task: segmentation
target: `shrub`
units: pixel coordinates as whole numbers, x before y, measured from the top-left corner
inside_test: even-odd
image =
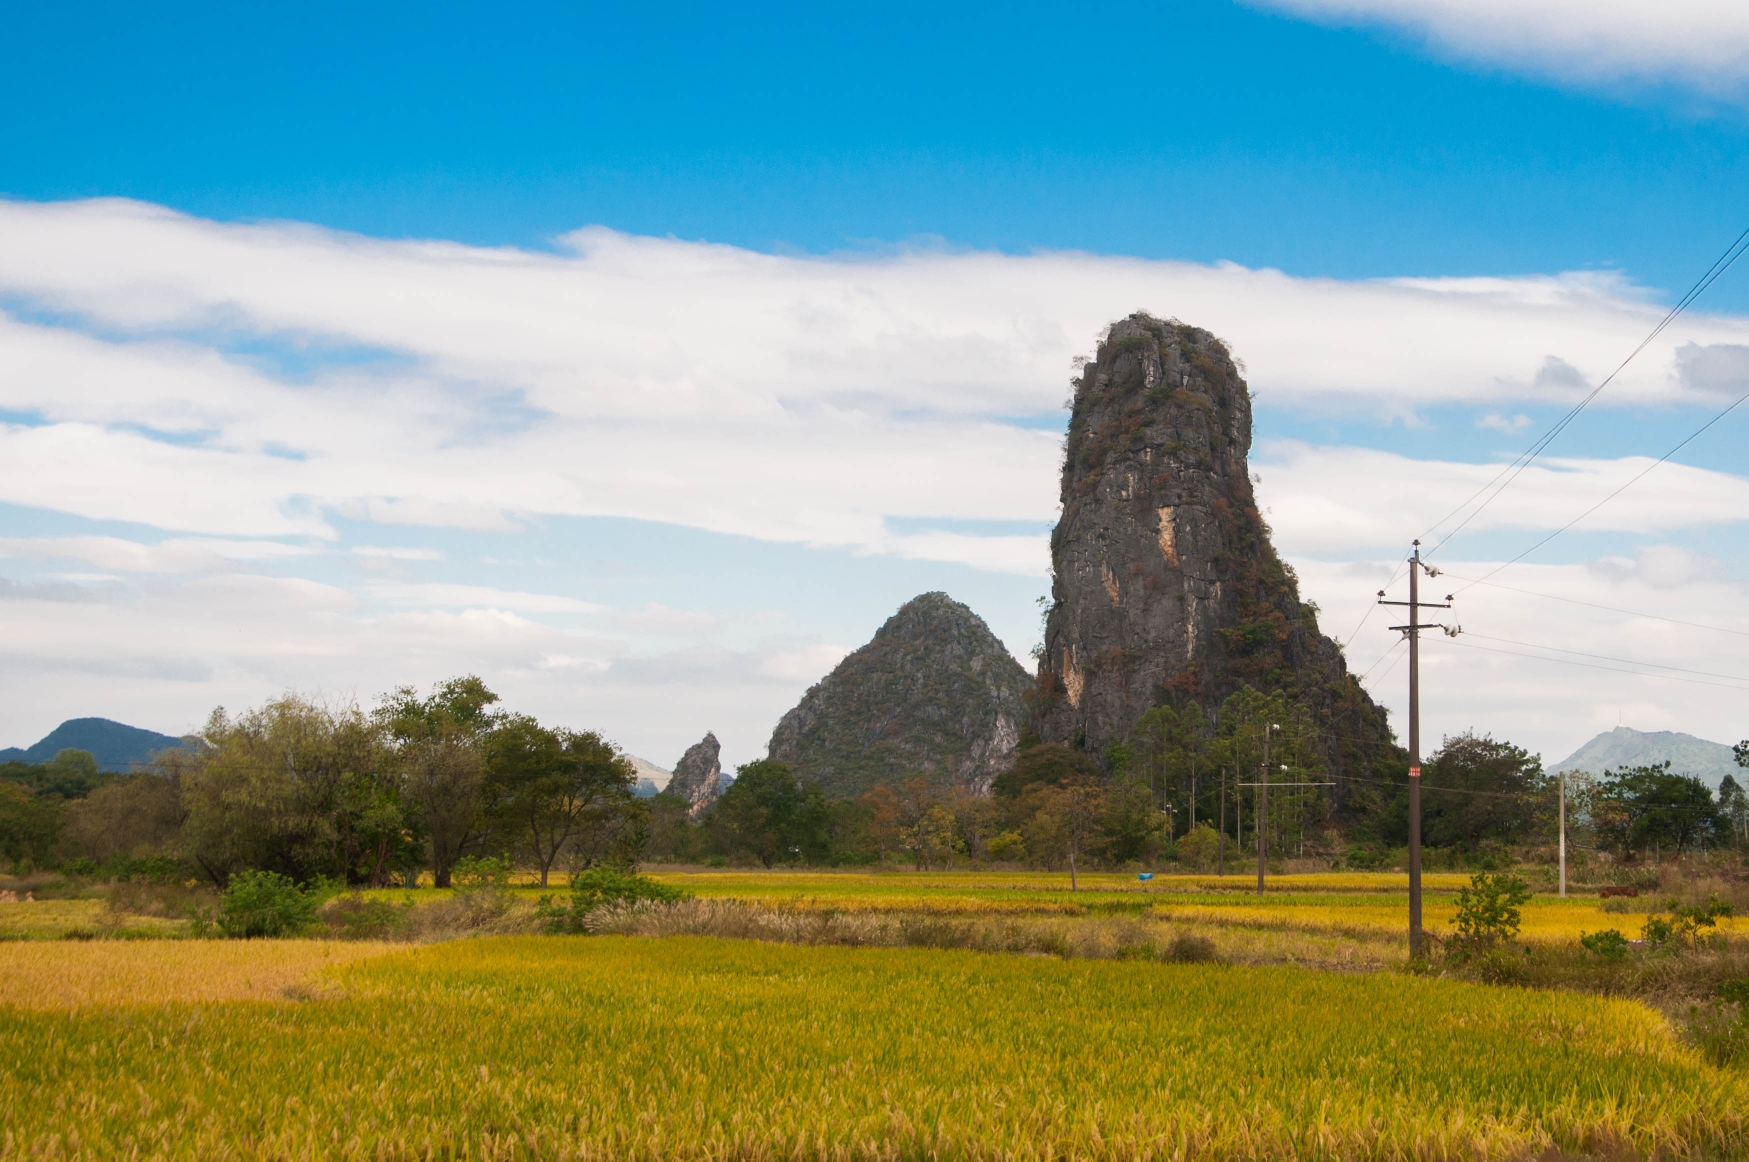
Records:
[[[1703,940],[1703,930],[1717,928],[1717,918],[1733,916],[1734,907],[1713,891],[1705,904],[1685,905],[1674,899],[1667,900],[1666,907],[1671,914],[1668,920],[1655,916],[1649,917],[1644,926],[1643,937],[1649,950],[1656,950],[1667,947],[1694,947]]]
[[[399,905],[380,899],[368,899],[358,892],[329,900],[320,910],[320,918],[335,936],[342,939],[382,939],[401,934],[408,927],[414,907],[410,899]]]
[[[985,846],[986,853],[991,859],[1006,862],[1016,862],[1024,860],[1027,854],[1023,836],[1018,831],[1008,830],[1000,833],[989,839]]]
[[[1531,898],[1528,885],[1516,876],[1483,872],[1472,876],[1470,886],[1460,890],[1457,898],[1458,910],[1455,922],[1458,943],[1465,948],[1484,948],[1517,935],[1521,922],[1520,906]]]
[[[1212,939],[1190,933],[1181,932],[1173,937],[1165,952],[1165,959],[1181,963],[1195,963],[1212,962],[1218,959],[1216,947]]]
[[[288,877],[271,871],[244,871],[233,876],[221,897],[217,925],[225,935],[234,938],[276,937],[295,935],[313,920],[319,899],[317,893],[303,890]]]
[[[1739,979],[1721,982],[1716,988],[1717,998],[1703,1010],[1698,1006],[1689,1006],[1688,1035],[1715,1065],[1729,1066],[1749,1056],[1749,1001],[1749,980]],[[1726,1004],[1735,1006],[1735,1014],[1725,1011]]]
[[[458,889],[477,889],[481,888],[504,889],[510,885],[511,865],[509,857],[467,856],[457,861],[452,870],[451,882]]]
[[[1223,836],[1206,823],[1200,823],[1177,841],[1176,848],[1179,860],[1200,871],[1205,870],[1216,862],[1223,842]]]
[[[588,931],[587,920],[589,914],[599,908],[642,901],[673,902],[687,898],[688,894],[680,889],[620,869],[603,867],[580,872],[573,878],[571,894],[567,903],[555,903],[553,896],[541,896],[536,913],[549,933],[579,933]]]
[[[1617,929],[1606,929],[1595,933],[1581,933],[1580,944],[1587,950],[1606,960],[1619,960],[1624,958],[1628,951],[1628,939]]]

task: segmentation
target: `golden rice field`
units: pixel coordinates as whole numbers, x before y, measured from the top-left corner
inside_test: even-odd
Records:
[[[1085,911],[1144,909],[1156,918],[1209,924],[1365,935],[1401,932],[1406,946],[1407,880],[1406,874],[1350,872],[1270,876],[1263,896],[1254,895],[1255,876],[1158,876],[1144,883],[1133,875],[1093,874],[1080,876],[1081,891],[1070,892],[1067,873],[882,873],[732,872],[667,873],[656,876],[704,898],[733,898],[798,907],[850,911],[919,911],[940,914],[1079,914]],[[1612,927],[1636,935],[1645,917],[1604,912],[1597,897],[1537,895],[1522,908],[1522,937],[1528,940],[1575,940],[1583,932]],[[1468,873],[1437,873],[1424,876],[1424,925],[1434,933],[1454,923],[1457,891],[1470,883]],[[1745,921],[1725,919],[1721,930],[1734,933]]]
[[[1495,1159],[1545,1154],[1719,1158],[1749,1153],[1749,1082],[1706,1065],[1645,1008],[1628,1002],[1377,974],[1353,977],[1296,970],[990,956],[953,951],[831,948],[694,939],[508,937],[426,946],[318,969],[285,999],[164,1000],[164,980],[248,977],[315,952],[262,942],[101,945],[117,962],[152,963],[100,1002],[57,989],[40,956],[66,955],[69,973],[86,971],[89,944],[0,945],[0,979],[11,981],[28,962],[32,1008],[0,1003],[0,1158],[84,1158],[1145,1159]]]
[[[42,1010],[164,1002],[282,1000],[323,983],[321,970],[384,954],[401,946],[378,943],[309,940],[239,941],[134,940],[123,943],[105,941],[73,942],[21,941],[0,944],[0,1004]]]

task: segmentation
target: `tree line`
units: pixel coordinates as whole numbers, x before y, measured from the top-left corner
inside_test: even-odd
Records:
[[[1241,689],[1208,714],[1193,702],[1155,706],[1104,757],[1028,737],[988,789],[955,785],[934,771],[837,801],[779,760],[749,762],[702,818],[678,795],[639,800],[632,763],[598,732],[550,727],[505,709],[482,681],[470,675],[421,693],[408,686],[386,694],[372,710],[289,695],[235,717],[217,709],[191,748],[161,752],[143,774],[106,777],[85,752],[64,752],[47,764],[0,766],[0,856],[13,864],[198,876],[221,886],[243,869],[356,886],[415,885],[425,872],[441,887],[466,856],[505,857],[540,877],[647,861],[761,866],[909,864],[923,870],[972,861],[1065,869],[1179,864],[1207,870],[1265,849],[1271,857],[1343,855],[1352,867],[1382,864],[1407,841],[1407,761],[1395,750],[1361,774],[1328,772],[1323,743],[1306,710],[1284,694]],[[1423,841],[1473,861],[1552,841],[1562,779],[1519,746],[1469,732],[1446,740],[1423,766]],[[1716,796],[1702,781],[1664,765],[1565,777],[1570,842],[1630,859],[1749,844],[1749,795],[1729,776]]]

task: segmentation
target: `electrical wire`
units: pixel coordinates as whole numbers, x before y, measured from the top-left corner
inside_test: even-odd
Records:
[[[1710,686],[1740,691],[1749,691],[1749,686],[1662,674],[1622,669],[1590,663],[1502,649],[1457,641],[1453,643],[1465,648],[1554,663],[1602,670],[1615,673],[1655,678],[1672,681]]]
[[[1505,467],[1492,479],[1424,532],[1423,537],[1430,536],[1449,520],[1486,493],[1485,499],[1423,556],[1429,557],[1441,549],[1508,487],[1608,386],[1641,353],[1749,249],[1749,229],[1745,229],[1620,364],[1548,431]]]
[[[1523,589],[1497,582],[1467,578],[1442,570],[1442,574],[1456,581],[1468,582],[1464,588],[1481,585],[1554,601],[1559,601],[1628,616],[1654,620],[1721,633],[1749,637],[1748,631],[1673,618],[1667,616],[1619,608],[1562,596]]]
[[[1471,585],[1483,582],[1542,547],[1617,496],[1671,458],[1675,453],[1698,437],[1749,399],[1749,392],[1740,397],[1636,475],[1580,514],[1511,559],[1497,566]]]
[[[1531,643],[1495,637],[1473,632],[1466,636],[1534,649],[1538,649],[1607,661],[1695,675],[1749,683],[1749,677],[1695,670],[1642,660],[1590,653],[1537,643]]]

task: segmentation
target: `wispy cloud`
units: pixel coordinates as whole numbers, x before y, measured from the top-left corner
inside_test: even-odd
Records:
[[[1749,9],[1734,0],[1510,0],[1255,0],[1259,4],[1321,22],[1393,27],[1423,39],[1448,56],[1587,85],[1665,85],[1715,98],[1740,100],[1749,94]]]
[[[223,225],[125,201],[0,205],[0,293],[51,312],[56,323],[0,317],[0,409],[36,419],[0,427],[0,501],[225,538],[333,536],[332,518],[513,532],[546,515],[633,517],[755,537],[1032,572],[1040,570],[1039,538],[891,532],[890,520],[1049,521],[1055,515],[1058,435],[1010,418],[1058,415],[1073,355],[1087,353],[1103,324],[1138,307],[1191,319],[1229,339],[1261,397],[1300,409],[1356,405],[1403,416],[1432,403],[1567,400],[1616,362],[1661,312],[1640,289],[1612,275],[1338,282],[1242,268],[1054,253],[900,252],[872,258],[777,257],[726,247],[585,230],[566,237],[558,254],[371,239],[294,225]],[[1718,392],[1749,342],[1749,319],[1694,315],[1646,352],[1612,388],[1611,401],[1699,399]],[[231,350],[242,342],[307,347],[317,370],[286,380]],[[382,359],[320,361],[325,349],[381,351]]]
[[[1524,432],[1533,422],[1529,416],[1519,413],[1509,417],[1496,412],[1491,412],[1485,414],[1476,421],[1476,426],[1482,429],[1496,431],[1506,434],[1513,435]]]

